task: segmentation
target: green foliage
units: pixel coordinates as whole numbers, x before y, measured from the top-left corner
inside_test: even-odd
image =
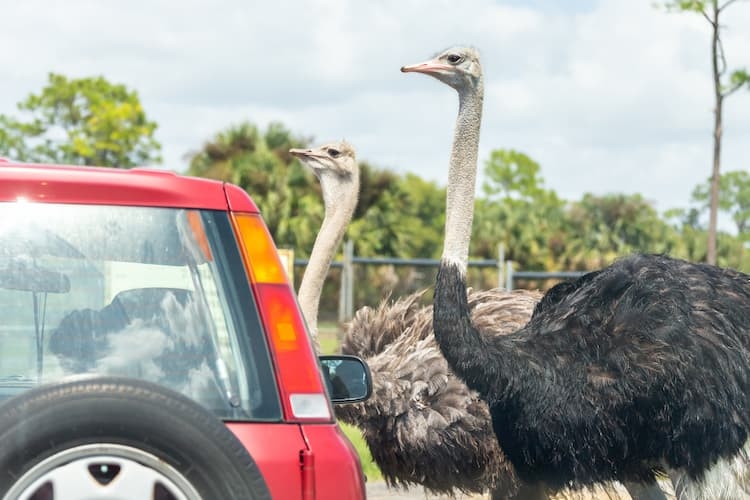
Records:
[[[124,85],[111,83],[102,77],[69,79],[62,75],[50,73],[48,83],[39,94],[32,94],[18,105],[22,118],[0,115],[0,154],[24,161],[70,164],[107,166],[125,168],[138,165],[158,163],[161,159],[158,154],[161,146],[154,137],[157,124],[148,120],[139,100],[137,92],[128,90]]]
[[[730,89],[738,88],[746,84],[749,91],[750,89],[750,73],[744,69],[736,70],[730,75]]]
[[[476,199],[471,248],[472,258],[496,259],[499,242],[504,244],[506,258],[514,261],[518,270],[590,270],[606,265],[619,256],[634,252],[663,252],[696,261],[704,260],[707,252],[706,229],[701,223],[702,208],[671,210],[662,216],[641,195],[616,193],[599,196],[588,194],[575,201],[561,200],[554,190],[545,188],[540,165],[523,153],[511,150],[494,150],[486,162],[481,195]],[[311,140],[294,135],[280,123],[272,123],[264,131],[249,122],[222,130],[191,158],[189,173],[234,182],[249,191],[260,208],[278,246],[293,248],[298,259],[308,257],[324,215],[319,183],[310,172],[288,155],[288,148],[306,146]],[[445,188],[412,174],[400,175],[360,160],[360,199],[346,237],[355,242],[355,254],[369,257],[438,258],[442,250],[445,218]],[[726,174],[722,182],[722,207],[730,211],[743,236],[750,221],[750,181],[746,172]],[[384,267],[357,287],[364,304],[379,300],[387,286],[396,291],[425,286],[419,276],[429,272],[408,273]],[[724,234],[720,236],[719,262],[741,267],[750,257],[745,257],[740,238]],[[337,275],[334,269],[324,291],[323,306],[336,310]]]
[[[731,215],[740,237],[745,241],[750,241],[750,173],[743,171],[731,171],[720,175],[719,182],[719,209]],[[696,186],[692,194],[692,201],[698,204],[701,212],[707,212],[709,207],[710,179],[703,184]]]
[[[234,183],[251,192],[278,246],[295,248],[302,255],[307,255],[311,248],[323,217],[322,198],[313,175],[289,154],[289,149],[307,146],[309,139],[294,135],[280,123],[272,123],[262,132],[253,124],[246,122],[222,130],[200,150],[192,155],[187,174],[212,178]]]
[[[674,0],[670,1],[664,2],[665,7],[669,10],[680,11],[690,11],[699,13],[704,11],[707,3],[706,1],[696,0]]]
[[[540,175],[540,165],[523,153],[512,150],[501,149],[492,151],[489,159],[485,164],[483,190],[487,197],[493,197],[498,196],[502,199],[523,199],[531,201],[535,200],[544,195],[543,180]]]
[[[391,172],[385,171],[378,172],[368,165],[364,164],[366,174],[361,178],[364,182],[361,191],[371,195],[361,197],[358,211],[350,227],[350,235],[355,243],[355,253],[370,256],[402,256],[437,257],[442,247],[442,240],[445,206],[445,190],[412,174],[400,178]]]
[[[221,131],[191,158],[188,174],[208,177],[235,183],[250,192],[258,205],[278,246],[295,248],[295,256],[304,258],[309,255],[324,215],[320,185],[313,175],[288,153],[289,148],[307,146],[311,139],[295,136],[280,123],[271,123],[263,132],[251,123],[242,123]],[[360,160],[360,193],[358,205],[348,231],[348,237],[355,242],[355,254],[372,256],[437,256],[442,244],[443,218],[435,216],[444,212],[445,190],[412,175],[401,177],[390,171],[376,168]]]
[[[650,203],[643,199],[641,195],[611,194],[600,196],[585,194],[582,200],[570,204],[565,217],[565,239],[567,243],[556,261],[564,263],[566,269],[594,269],[610,264],[616,257],[636,252],[665,253],[680,256],[684,252],[679,244],[679,238],[674,228],[662,219]]]
[[[360,193],[358,205],[348,231],[348,237],[354,241],[356,254],[374,256],[392,255],[395,240],[392,225],[397,223],[398,216],[396,212],[399,208],[399,197],[396,186],[399,177],[394,173],[386,170],[380,170],[372,166],[365,161],[360,160]]]
[[[497,244],[502,242],[506,250],[506,257],[527,269],[555,269],[553,245],[560,234],[564,204],[553,190],[545,190],[540,165],[522,152],[501,149],[492,151],[489,159],[485,164],[483,190],[486,198],[476,200],[472,241],[472,254],[484,258],[497,258]]]
[[[713,148],[712,177],[713,189],[709,190],[711,199],[709,205],[709,225],[707,233],[707,245],[706,262],[710,264],[718,264],[717,247],[718,232],[717,223],[721,200],[717,199],[717,185],[721,170],[720,157],[722,138],[722,111],[725,98],[740,89],[743,85],[747,84],[750,90],[750,77],[745,69],[736,70],[730,74],[728,83],[724,80],[727,69],[726,58],[721,37],[722,24],[720,19],[721,15],[735,0],[714,0],[710,1],[684,0],[670,0],[663,3],[668,10],[682,12],[692,12],[700,14],[711,26],[711,62],[715,101],[714,114],[714,141]]]

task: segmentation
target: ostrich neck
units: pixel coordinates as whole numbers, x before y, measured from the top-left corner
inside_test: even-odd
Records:
[[[298,299],[302,312],[312,336],[317,350],[317,321],[320,298],[325,279],[336,251],[343,237],[354,210],[355,202],[343,207],[330,207],[327,202],[324,219],[316,239],[298,291]]]
[[[487,345],[472,322],[467,296],[466,277],[473,216],[475,186],[483,95],[481,81],[474,91],[459,95],[459,107],[449,171],[446,205],[446,219],[444,249],[436,280],[433,306],[433,326],[436,339],[451,368],[473,389],[484,395],[488,395],[491,389],[483,378],[475,375],[483,372],[482,367],[497,363],[488,353]],[[498,388],[506,385],[505,370],[497,370]]]
[[[470,92],[459,92],[459,108],[450,160],[446,204],[446,221],[443,260],[456,263],[465,273],[469,255],[469,247],[473,217],[475,188],[483,96],[482,81]]]

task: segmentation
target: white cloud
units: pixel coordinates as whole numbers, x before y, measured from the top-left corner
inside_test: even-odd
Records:
[[[486,76],[486,97],[480,156],[483,162],[493,148],[515,148],[540,162],[547,186],[568,198],[578,198],[584,192],[641,192],[661,209],[686,205],[691,189],[708,176],[710,169],[712,103],[708,26],[699,15],[671,14],[653,8],[649,0],[589,0],[561,5],[550,0],[522,1],[377,0],[366,3],[347,0],[282,0],[275,2],[133,0],[129,2],[70,0],[65,3],[30,0],[4,5],[0,61],[5,73],[0,85],[0,113],[15,113],[15,103],[43,87],[49,70],[75,77],[99,74],[137,90],[150,117],[159,123],[158,138],[163,144],[166,167],[182,171],[187,165],[182,156],[230,124],[247,119],[262,126],[272,120],[280,120],[296,132],[323,140],[345,137],[357,146],[360,157],[372,163],[444,182],[456,107],[456,93],[425,76],[400,74],[400,65],[420,61],[455,43],[475,45],[481,50]],[[723,169],[750,169],[750,93],[742,91],[726,101]],[[750,67],[750,5],[738,2],[725,12],[725,44],[730,68]]]

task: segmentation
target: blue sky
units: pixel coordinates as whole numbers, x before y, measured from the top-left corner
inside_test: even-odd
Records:
[[[417,62],[452,44],[471,44],[480,50],[487,80],[480,155],[482,164],[492,149],[511,148],[523,151],[541,164],[545,184],[566,199],[578,199],[584,193],[641,192],[661,210],[686,205],[693,187],[709,177],[711,160],[712,94],[710,75],[708,25],[699,15],[671,14],[655,9],[651,0],[521,1],[449,0],[303,0],[254,1],[89,0],[2,2],[3,28],[0,32],[0,113],[15,113],[15,103],[44,86],[49,70],[73,77],[100,75],[138,91],[149,117],[159,123],[157,137],[164,147],[165,167],[180,171],[186,167],[184,156],[225,127],[246,119],[262,126],[277,119],[299,134],[314,137],[317,142],[344,137],[355,145],[360,157],[377,166],[411,172],[444,184],[457,99],[454,91],[425,76],[399,73],[401,65]],[[725,108],[724,170],[750,169],[750,92],[743,91],[730,97]],[[737,2],[726,11],[724,40],[730,68],[750,65],[750,1]]]

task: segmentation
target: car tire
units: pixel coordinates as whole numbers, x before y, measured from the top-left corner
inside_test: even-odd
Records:
[[[104,489],[118,485],[124,493],[101,492],[101,498],[140,498],[128,488],[144,481],[137,478],[157,478],[148,498],[205,499],[242,499],[263,500],[272,498],[260,470],[241,442],[215,415],[181,394],[146,381],[115,377],[80,377],[59,383],[41,386],[14,397],[0,406],[0,498],[47,498],[59,500],[65,496],[50,490],[63,491],[69,481],[80,481],[93,491],[86,491],[86,498],[100,498],[94,488]],[[73,472],[63,467],[74,467]],[[81,479],[88,474],[87,482]]]

